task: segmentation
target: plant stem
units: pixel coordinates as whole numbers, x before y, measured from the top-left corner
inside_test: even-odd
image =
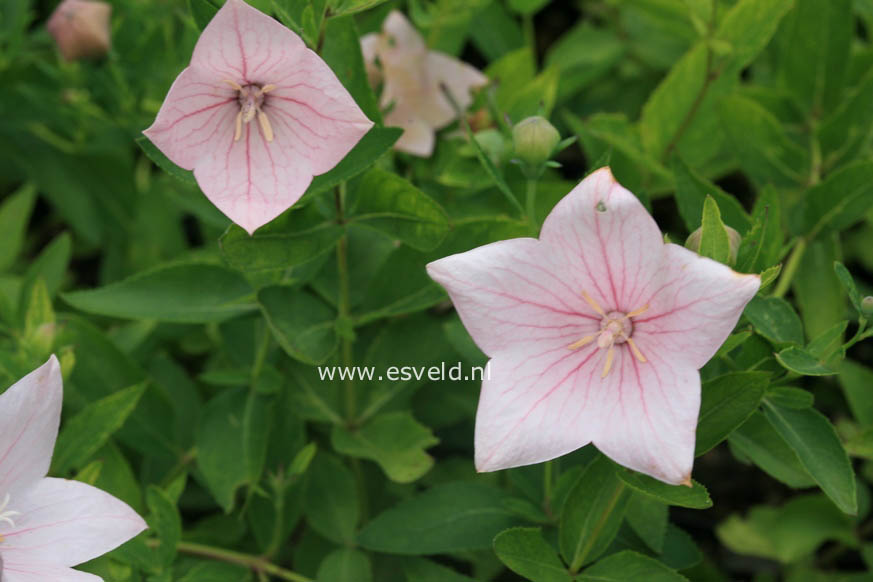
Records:
[[[350,320],[350,299],[348,261],[348,235],[344,234],[339,240],[337,246],[338,290],[337,306],[338,310],[338,319],[344,327]],[[357,407],[354,380],[348,375],[344,380],[344,394],[346,413],[346,420],[350,425],[354,421]],[[341,365],[350,368],[353,362],[352,338],[348,334],[348,330],[342,328],[340,349]],[[336,194],[337,222],[341,225],[345,225],[344,209],[345,199],[345,184],[341,184],[337,189]]]
[[[795,245],[786,263],[785,268],[773,293],[773,297],[782,297],[786,294],[790,287],[794,276],[800,264],[808,244],[807,238],[800,238]]]
[[[526,182],[526,210],[527,220],[530,226],[532,236],[536,237],[539,233],[539,224],[536,217],[537,180],[533,178],[528,178]]]
[[[543,477],[544,489],[544,495],[543,508],[548,517],[552,517],[551,505],[553,486],[553,467],[554,461],[546,461],[544,464],[544,473]]]
[[[277,566],[261,556],[246,554],[215,547],[183,541],[178,543],[177,548],[179,552],[234,564],[246,567],[260,574],[268,574],[283,580],[294,582],[314,582],[312,579],[287,569]]]

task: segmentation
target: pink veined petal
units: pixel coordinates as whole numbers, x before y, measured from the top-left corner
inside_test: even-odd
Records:
[[[478,346],[488,355],[496,358],[515,346],[535,353],[542,348],[552,348],[558,345],[566,346],[600,328],[600,316],[586,315],[590,310],[576,288],[563,278],[565,267],[557,261],[551,249],[535,239],[517,238],[493,243],[462,253],[449,256],[427,264],[429,276],[446,288],[465,326]]]
[[[492,471],[547,461],[575,450],[589,443],[599,430],[605,391],[614,390],[614,378],[600,379],[605,352],[592,345],[579,350],[571,350],[567,347],[576,337],[568,336],[550,341],[541,341],[502,352],[490,361],[482,386],[475,426],[475,463],[478,471]]]
[[[427,121],[437,130],[452,122],[457,117],[454,110],[442,92],[441,85],[445,84],[462,111],[466,110],[473,102],[472,91],[487,84],[488,80],[486,76],[473,67],[451,56],[435,51],[430,51],[427,56],[426,70],[429,74],[429,81],[431,85],[428,102],[422,105],[422,113]]]
[[[93,574],[82,572],[66,567],[32,563],[22,564],[5,562],[3,570],[3,582],[103,582],[102,578]]]
[[[240,141],[234,141],[231,135],[224,147],[208,151],[194,169],[194,175],[204,193],[214,205],[232,220],[251,234],[259,227],[275,218],[299,199],[311,182],[313,174],[309,159],[301,150],[302,144],[298,147],[287,136],[283,137],[278,133],[287,129],[277,116],[270,120],[277,132],[273,142],[268,143],[256,122],[247,124],[243,127]]]
[[[0,549],[5,563],[64,566],[74,566],[107,553],[145,530],[148,525],[128,505],[105,492],[81,482],[45,477],[25,497],[13,498],[14,508],[21,514],[15,517],[15,527],[5,529],[3,534],[5,539]]]
[[[227,78],[242,85],[253,84],[274,83],[280,80],[278,69],[291,67],[305,49],[305,45],[300,37],[271,17],[250,6],[242,0],[227,0],[203,31],[193,51],[191,66],[208,72],[218,83]]]
[[[696,430],[700,401],[700,379],[698,371],[679,360],[674,360],[648,348],[649,344],[638,345],[648,361],[644,363],[637,361],[626,344],[617,345],[613,369],[602,384],[598,432],[592,440],[596,447],[617,463],[674,485],[688,482],[693,464]],[[596,376],[591,382],[598,383]]]
[[[571,268],[565,275],[567,282],[574,286],[577,293],[586,292],[606,311],[630,312],[642,307],[651,295],[655,281],[662,266],[663,244],[661,234],[655,222],[635,196],[616,182],[608,168],[603,168],[589,175],[556,205],[543,224],[540,240],[549,245]],[[589,307],[584,313],[593,313]]]
[[[239,111],[238,94],[231,86],[205,71],[189,66],[175,80],[152,126],[143,132],[170,160],[184,169],[192,170],[200,159],[209,152],[229,145],[233,139],[235,128],[235,119]]]
[[[280,147],[294,147],[298,154],[307,158],[313,175],[318,175],[329,171],[346,156],[374,124],[367,118],[351,96],[324,61],[309,49],[305,49],[294,63],[288,63],[276,68],[276,72],[283,73],[281,81],[272,81],[277,87],[265,97],[264,110],[271,122],[276,140],[269,145]]]
[[[0,396],[0,499],[8,493],[14,501],[18,499],[45,476],[49,468],[60,421],[63,389],[59,363],[53,354],[47,362],[17,382]]]
[[[405,131],[394,145],[395,149],[420,157],[431,157],[435,146],[435,131],[428,123],[406,108],[397,107],[385,116],[385,126],[390,127],[401,127]]]
[[[693,369],[699,369],[712,357],[730,334],[748,302],[754,297],[760,286],[760,276],[741,274],[720,263],[700,256],[678,245],[668,244],[665,249],[663,266],[658,284],[647,299],[651,309],[634,320],[634,338],[641,347],[645,346],[650,352],[656,350]]]

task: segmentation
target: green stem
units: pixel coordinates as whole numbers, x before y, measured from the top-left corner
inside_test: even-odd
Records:
[[[554,461],[546,461],[544,464],[544,474],[543,478],[544,486],[544,498],[543,507],[547,516],[551,517],[551,504],[553,492],[553,473]]]
[[[263,557],[241,553],[221,548],[183,541],[178,543],[177,550],[182,553],[244,566],[256,572],[272,575],[282,580],[294,582],[314,582],[312,579],[292,571],[278,566]]]
[[[530,48],[532,57],[535,63],[537,57],[535,31],[535,28],[532,14],[526,13],[522,16],[523,33],[526,45]]]
[[[793,279],[805,253],[808,243],[807,238],[800,238],[795,245],[787,261],[784,269],[777,285],[773,293],[773,297],[782,297],[786,294],[790,287]]]
[[[350,320],[350,293],[348,259],[348,237],[345,233],[338,242],[336,250],[337,256],[338,280],[338,297],[337,301],[338,317],[342,327],[342,333],[340,351],[341,365],[350,368],[353,363],[353,340],[345,326]],[[352,424],[355,418],[357,405],[354,381],[351,377],[345,377],[344,382],[344,394],[347,423]],[[345,199],[345,186],[341,184],[336,193],[337,220],[341,225],[345,225],[344,209]]]
[[[530,225],[532,236],[537,237],[539,233],[539,224],[536,215],[537,179],[528,178],[526,182],[526,210],[527,220]]]

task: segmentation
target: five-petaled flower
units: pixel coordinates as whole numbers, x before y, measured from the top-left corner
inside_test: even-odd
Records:
[[[607,167],[587,177],[553,209],[545,222],[539,239],[523,238],[497,242],[428,264],[429,275],[447,289],[463,322],[480,348],[491,358],[491,375],[483,381],[475,429],[475,462],[481,472],[547,461],[591,443],[618,463],[671,484],[690,484],[700,399],[700,368],[712,357],[734,327],[745,306],[759,289],[760,277],[736,273],[728,267],[673,244],[665,244],[655,222],[635,196],[615,181]]]
[[[403,127],[404,133],[394,146],[398,150],[426,158],[432,154],[435,142],[435,130],[443,128],[457,117],[451,104],[442,92],[441,84],[447,88],[461,109],[466,109],[472,102],[470,90],[487,84],[488,78],[473,67],[446,54],[428,49],[421,35],[399,11],[392,11],[384,21],[382,33],[370,33],[361,38],[361,47],[372,83],[383,82],[381,105],[390,109],[385,118],[385,125]]]
[[[53,355],[46,363],[20,380],[0,396],[0,576],[3,582],[98,582],[101,578],[70,568],[106,553],[143,531],[147,525],[128,505],[106,493],[82,482],[45,477],[49,467],[59,426],[62,401],[62,381],[58,361]]]
[[[203,192],[220,210],[250,233],[277,216],[301,198],[314,176],[325,173],[337,165],[373,125],[324,61],[306,47],[300,37],[273,19],[240,0],[228,0],[200,35],[189,65],[175,80],[152,126],[143,133],[175,164],[192,171]]]

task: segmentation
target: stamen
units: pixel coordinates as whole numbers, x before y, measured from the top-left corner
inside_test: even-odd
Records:
[[[236,117],[235,124],[235,128],[234,141],[238,141],[241,137],[242,127],[242,120],[243,114],[241,110]]]
[[[11,527],[15,527],[15,522],[10,518],[20,515],[20,512],[14,511],[7,511],[6,508],[8,506],[10,499],[10,494],[7,493],[5,496],[3,501],[0,505],[0,523],[6,522]],[[0,541],[3,541],[1,535],[0,537]]]
[[[587,292],[583,290],[582,295],[585,300],[592,308],[597,313],[602,317],[606,317],[606,313],[604,311],[599,305]]]
[[[646,363],[647,359],[642,355],[635,342],[630,337],[626,337],[626,341],[630,347],[632,352],[637,359],[642,363]]]
[[[237,91],[242,91],[243,89],[244,88],[234,81],[227,79],[223,79],[223,82],[226,83],[231,86],[231,87]]]
[[[274,138],[273,131],[269,120],[266,114],[258,108],[257,113],[258,120],[267,142],[272,142]]]
[[[609,373],[611,369],[613,363],[614,355],[614,345],[610,345],[608,349],[605,362],[604,367],[601,378],[605,378]]]
[[[258,97],[265,94],[276,89],[278,87],[274,84],[267,84],[260,89],[258,93]]]
[[[649,308],[649,304],[646,304],[640,308],[633,311],[625,315],[625,318],[631,318],[642,314],[646,312]]]
[[[589,335],[568,346],[568,349],[575,350],[580,348],[586,345],[591,342],[595,339],[596,335]]]

